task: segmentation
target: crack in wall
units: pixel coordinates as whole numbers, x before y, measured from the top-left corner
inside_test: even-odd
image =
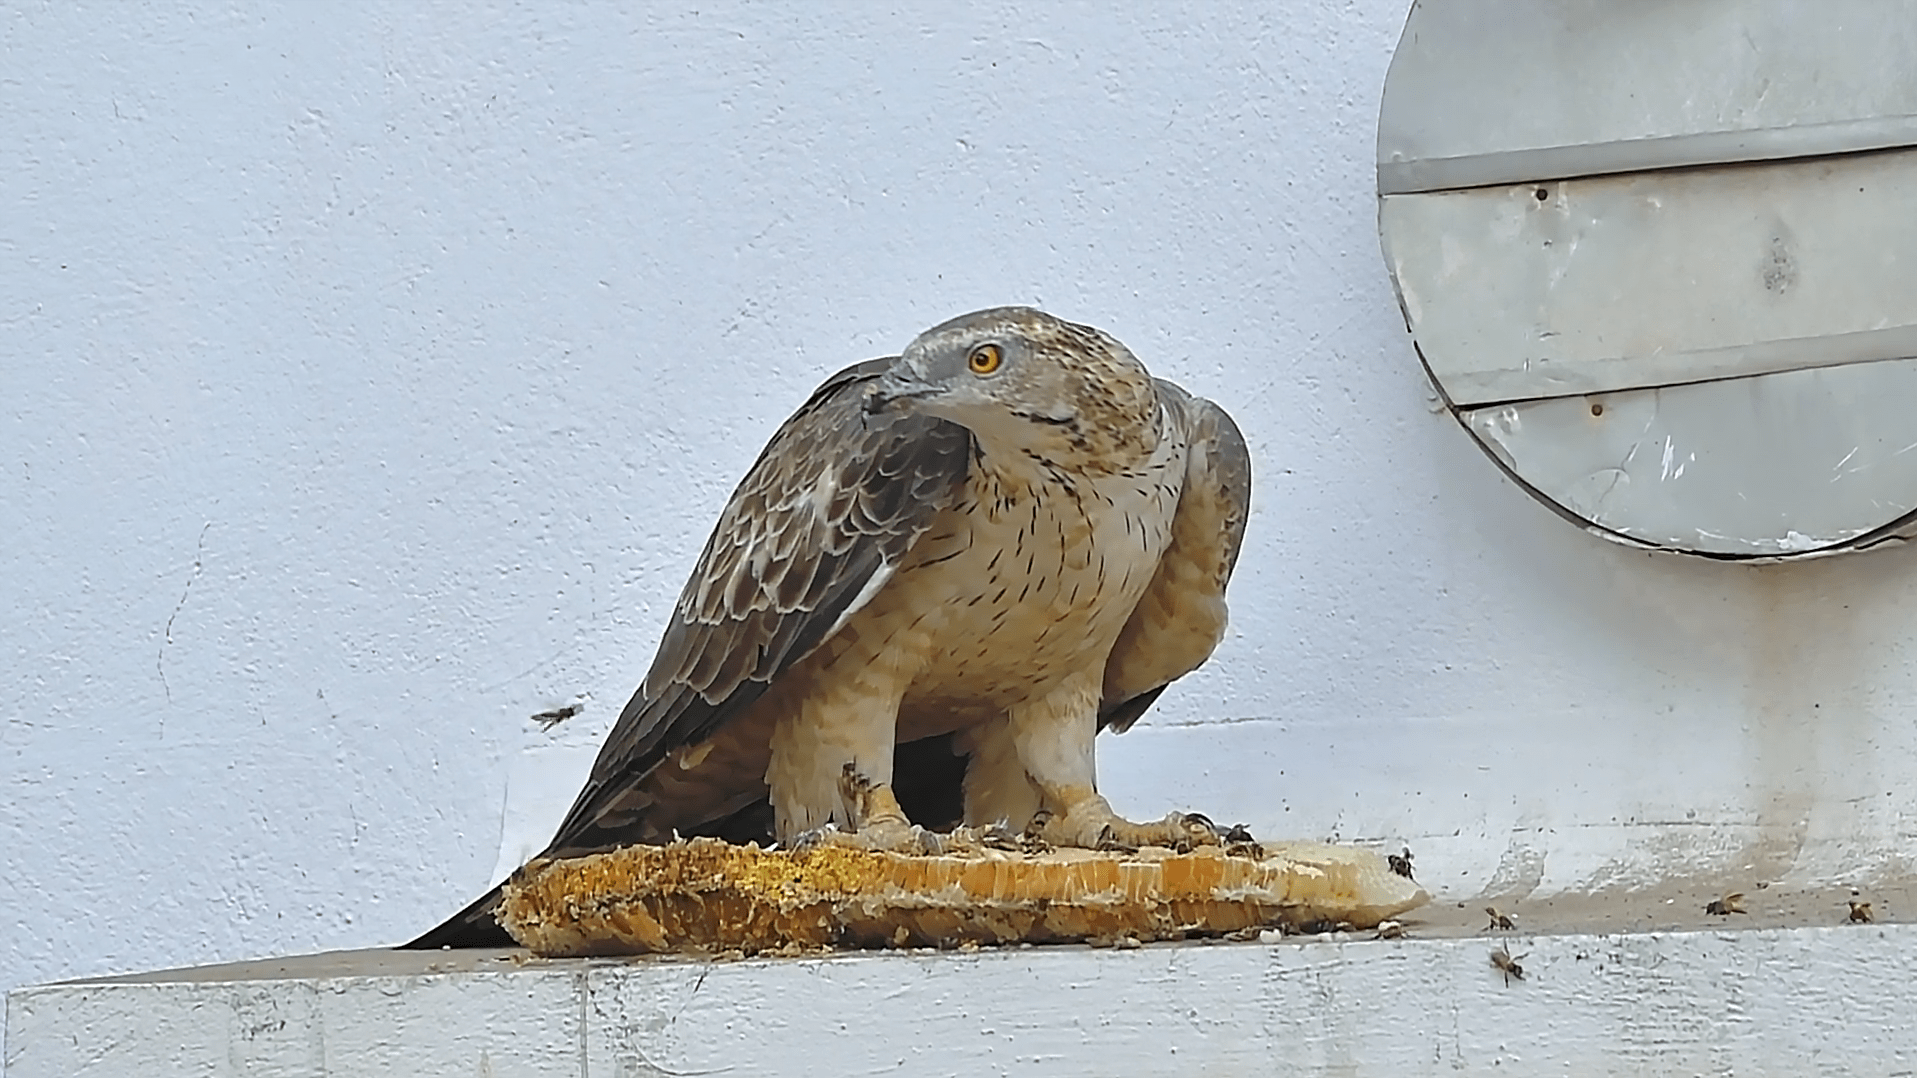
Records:
[[[191,572],[175,608],[168,618],[163,631],[163,640],[156,655],[156,671],[162,683],[164,696],[168,705],[172,702],[169,684],[164,671],[164,661],[167,647],[173,643],[172,629],[177,616],[183,609],[192,587],[203,572],[204,541],[212,522],[208,521],[203,525],[196,544],[196,551]],[[160,734],[164,737],[164,715],[160,721]]]

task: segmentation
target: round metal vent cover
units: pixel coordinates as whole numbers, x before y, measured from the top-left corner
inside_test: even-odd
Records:
[[[1427,372],[1458,420],[1516,480],[1572,520],[1617,541],[1725,558],[1775,559],[1855,550],[1917,531],[1917,5],[1910,0],[1702,0],[1681,4],[1572,0],[1424,0],[1414,4],[1384,87],[1378,146],[1380,225],[1386,261]]]

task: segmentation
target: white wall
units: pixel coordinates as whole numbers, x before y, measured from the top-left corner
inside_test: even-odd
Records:
[[[1761,569],[1633,553],[1577,532],[1504,480],[1429,399],[1377,253],[1371,158],[1378,96],[1403,5],[1370,1],[1171,8],[725,6],[619,15],[603,7],[33,7],[0,16],[0,675],[0,989],[51,978],[401,940],[453,910],[553,822],[649,658],[664,617],[722,500],[771,430],[823,375],[966,309],[1023,301],[1112,330],[1155,369],[1233,410],[1257,454],[1256,514],[1232,594],[1235,629],[1219,654],[1101,759],[1119,807],[1156,815],[1178,802],[1276,834],[1412,844],[1423,881],[1448,894],[1623,884],[1678,872],[1824,881],[1906,871],[1917,815],[1912,655],[1917,550]],[[547,733],[529,715],[579,697],[586,711]]]

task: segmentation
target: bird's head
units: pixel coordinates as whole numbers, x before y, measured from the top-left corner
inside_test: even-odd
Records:
[[[1130,466],[1155,448],[1158,413],[1157,393],[1149,373],[1124,345],[1096,328],[1074,324],[1029,307],[1004,307],[972,312],[936,326],[917,337],[869,390],[867,410],[904,409],[949,420],[971,429],[987,457],[1028,458],[1076,470],[1108,471]]]

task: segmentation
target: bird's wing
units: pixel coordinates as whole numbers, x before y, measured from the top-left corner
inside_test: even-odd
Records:
[[[1246,443],[1231,417],[1214,402],[1192,396],[1171,382],[1156,380],[1161,402],[1188,440],[1187,474],[1172,524],[1171,540],[1146,590],[1121,633],[1107,661],[1099,726],[1124,732],[1149,708],[1168,683],[1200,666],[1223,637],[1227,621],[1225,590],[1239,554],[1249,510],[1252,465]]]
[[[809,654],[873,596],[940,510],[954,502],[970,466],[971,436],[963,427],[935,418],[885,411],[865,413],[866,386],[892,363],[884,358],[852,366],[828,379],[775,434],[732,495],[686,584],[645,681],[629,701],[600,751],[587,782],[546,853],[561,857],[615,846],[645,802],[622,797],[676,748],[699,743],[756,700],[780,673]]]

